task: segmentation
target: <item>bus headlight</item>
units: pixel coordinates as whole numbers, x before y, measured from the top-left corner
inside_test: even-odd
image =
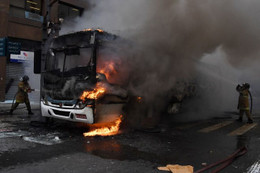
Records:
[[[42,99],[41,102],[42,100],[43,104],[48,105],[48,103],[47,99]]]
[[[82,109],[86,107],[87,104],[81,101],[80,101],[76,104],[76,108]]]

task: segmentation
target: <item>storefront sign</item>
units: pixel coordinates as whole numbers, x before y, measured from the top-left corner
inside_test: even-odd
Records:
[[[32,60],[34,57],[34,52],[25,51],[21,51],[19,55],[11,54],[10,55],[10,62],[15,62],[19,63],[24,62],[30,60]]]
[[[7,38],[3,37],[5,38],[0,38],[0,56],[7,56],[11,54],[20,54],[21,47],[21,43],[18,42],[8,41],[8,38]]]
[[[21,43],[17,42],[8,41],[7,46],[8,55],[9,54],[18,54],[19,56],[21,49]]]

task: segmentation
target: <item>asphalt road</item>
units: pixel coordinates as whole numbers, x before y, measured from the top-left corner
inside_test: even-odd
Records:
[[[248,150],[246,154],[238,158],[227,167],[220,172],[225,173],[251,173],[255,172],[259,169],[260,143],[260,130],[258,121],[260,117],[255,116],[255,124],[246,125],[246,122],[236,122],[236,115],[229,113],[224,113],[215,118],[205,120],[186,122],[167,121],[159,125],[158,128],[150,130],[144,129],[122,129],[119,135],[107,137],[84,137],[82,132],[86,132],[88,128],[84,125],[61,121],[55,121],[51,124],[45,124],[43,120],[38,114],[38,110],[33,110],[36,114],[28,118],[25,110],[18,110],[16,114],[11,116],[4,112],[0,112],[0,172],[9,173],[35,173],[46,172],[50,173],[55,172],[74,173],[87,172],[95,173],[104,172],[119,173],[123,172],[130,173],[137,172],[143,173],[164,172],[157,169],[158,166],[163,166],[170,164],[190,165],[194,166],[194,170],[200,169],[207,165],[226,158],[240,147],[246,146]]]

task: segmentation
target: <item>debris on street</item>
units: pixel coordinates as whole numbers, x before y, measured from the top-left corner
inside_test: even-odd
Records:
[[[173,165],[169,164],[167,165],[165,166],[167,167],[158,167],[158,170],[165,171],[171,171],[173,173],[193,173],[193,166],[187,165],[188,166],[177,165],[179,164]]]

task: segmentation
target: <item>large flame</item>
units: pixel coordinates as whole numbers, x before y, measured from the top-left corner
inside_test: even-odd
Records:
[[[92,131],[85,133],[82,134],[86,137],[87,136],[110,136],[118,134],[121,122],[122,122],[122,116],[123,118],[122,114],[115,122],[109,123],[104,126],[105,127],[97,127],[97,128],[92,130]]]
[[[81,94],[80,99],[84,101],[86,99],[97,99],[105,94],[106,90],[105,88],[100,85],[97,84],[96,88],[94,90],[90,91],[84,91],[82,95]]]
[[[98,66],[97,72],[100,73],[104,74],[106,77],[109,82],[110,80],[111,79],[113,75],[117,74],[119,72],[116,70],[116,66],[117,64],[115,62],[111,61],[105,61],[107,62],[103,62],[101,66]]]

